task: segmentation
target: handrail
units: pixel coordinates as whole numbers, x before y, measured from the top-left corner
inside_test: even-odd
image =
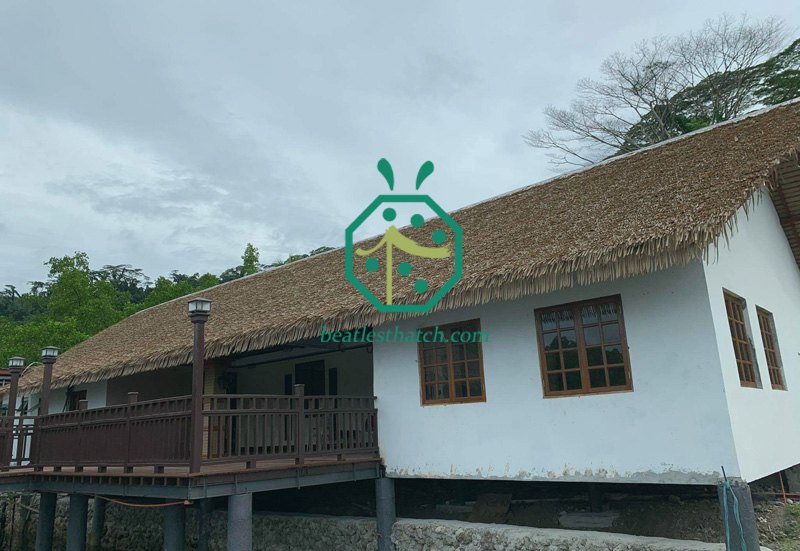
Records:
[[[79,410],[39,416],[14,417],[14,430],[9,430],[8,421],[0,422],[0,466],[20,466],[28,460],[26,450],[30,450],[30,463],[40,470],[46,467],[74,466],[76,471],[88,467],[123,466],[128,473],[135,466],[152,466],[158,473],[167,465],[188,466],[191,449],[191,396],[181,396],[139,402],[137,393],[129,393],[128,403],[88,409],[84,400]],[[378,453],[375,396],[303,396],[301,387],[292,395],[242,394],[208,394],[203,396],[204,440],[201,458],[203,464],[244,463],[250,468],[263,460],[292,458],[301,465],[307,456],[331,455],[341,459],[348,453]],[[13,441],[18,443],[15,461],[11,462]]]

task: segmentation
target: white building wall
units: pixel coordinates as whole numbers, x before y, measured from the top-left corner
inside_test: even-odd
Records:
[[[643,277],[576,288],[540,296],[441,313],[400,323],[401,330],[409,330],[479,317],[482,329],[491,335],[483,345],[486,403],[421,406],[416,343],[375,343],[374,376],[379,416],[379,441],[388,474],[395,477],[698,483],[716,483],[722,464],[732,477],[738,474],[715,334],[700,262]],[[551,398],[543,398],[534,321],[534,308],[621,294],[631,363],[634,392]]]
[[[78,385],[72,388],[76,391],[87,390],[88,408],[98,408],[106,406],[106,399],[107,381]],[[66,401],[66,389],[60,388],[51,390],[49,413],[58,413],[63,412]],[[37,393],[28,397],[29,410],[28,415],[37,415],[41,396]]]
[[[800,273],[769,196],[764,193],[760,202],[748,217],[741,211],[738,216],[738,229],[730,240],[730,247],[720,246],[718,255],[705,268],[723,375],[737,453],[743,479],[754,480],[796,464],[800,462],[800,432],[797,422],[800,417]],[[740,385],[723,296],[723,288],[745,299],[759,371],[763,388],[747,388]],[[755,306],[760,306],[773,313],[788,391],[773,390],[771,386]]]

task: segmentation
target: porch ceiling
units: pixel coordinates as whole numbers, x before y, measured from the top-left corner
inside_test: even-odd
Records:
[[[787,238],[793,252],[795,259],[800,267],[800,163],[797,158],[780,163],[776,169],[776,185],[771,191],[771,196]]]

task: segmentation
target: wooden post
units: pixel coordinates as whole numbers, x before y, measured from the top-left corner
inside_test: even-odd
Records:
[[[43,365],[44,363],[42,385],[39,412],[39,416],[48,415],[49,411],[50,394],[53,365],[56,359],[52,358],[43,358]]]
[[[88,409],[88,400],[80,400],[78,403],[78,438],[74,472],[83,472],[83,466],[80,465],[82,458],[83,438],[84,440],[83,431],[83,427],[84,415],[81,413]]]
[[[21,368],[11,366],[10,371],[11,377],[9,395],[9,403],[7,412],[8,420],[8,431],[6,450],[3,450],[4,456],[4,464],[10,467],[12,463],[15,420],[16,414],[16,405],[18,393],[18,386]],[[22,458],[18,456],[18,462]],[[21,433],[19,438],[21,439]]]
[[[295,441],[296,449],[296,464],[300,465],[304,464],[305,446],[305,409],[304,388],[304,384],[295,384],[293,388],[296,401],[297,424],[296,443]]]
[[[194,332],[192,381],[191,437],[190,464],[190,473],[200,473],[201,464],[203,441],[203,414],[204,358],[205,354],[204,337],[204,327],[207,316],[193,316],[192,320]]]
[[[12,367],[10,370],[11,377],[10,381],[9,400],[7,415],[13,419],[16,415],[16,404],[18,396],[18,387],[21,368]]]
[[[132,468],[129,464],[130,458],[131,436],[131,411],[132,407],[138,400],[138,392],[129,392],[127,396],[126,417],[125,454],[123,464],[123,471],[126,473],[132,473]]]

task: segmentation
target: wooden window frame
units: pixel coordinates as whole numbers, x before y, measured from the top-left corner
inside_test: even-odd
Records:
[[[744,298],[723,288],[726,314],[740,385],[746,388],[760,388],[760,379],[754,344],[748,318],[747,303]],[[736,318],[737,313],[741,316],[741,320]],[[745,357],[745,351],[748,357]]]
[[[483,341],[479,340],[475,342],[478,346],[479,377],[467,377],[466,380],[480,378],[482,392],[481,396],[455,397],[455,381],[454,364],[452,354],[453,344],[450,340],[451,329],[455,327],[464,328],[473,331],[481,332],[480,319],[472,319],[463,321],[421,328],[418,333],[437,329],[445,334],[447,339],[446,346],[448,379],[449,387],[449,399],[430,400],[426,399],[425,367],[431,367],[424,363],[424,349],[423,345],[428,343],[421,342],[417,343],[420,387],[420,398],[422,406],[473,403],[486,402],[486,387],[484,373],[484,366],[482,349]],[[472,344],[470,343],[454,343],[458,344]],[[442,364],[431,364],[435,366]]]
[[[618,294],[589,300],[576,301],[537,309],[534,312],[537,348],[539,353],[539,365],[543,394],[545,398],[554,398],[572,396],[592,395],[634,391],[633,382],[621,295]],[[620,338],[620,345],[622,349],[626,385],[621,385],[592,388],[590,384],[587,352],[583,332],[584,327],[580,315],[581,307],[605,303],[613,301],[616,305]],[[582,389],[549,390],[546,353],[544,349],[543,338],[544,333],[541,322],[541,314],[549,312],[560,311],[572,308],[575,325],[578,359]],[[604,364],[607,374],[608,365]],[[600,346],[604,346],[602,339]]]
[[[785,382],[785,376],[780,351],[773,313],[759,306],[756,306],[756,310],[759,324],[759,329],[765,354],[771,387],[776,390],[787,390]]]

